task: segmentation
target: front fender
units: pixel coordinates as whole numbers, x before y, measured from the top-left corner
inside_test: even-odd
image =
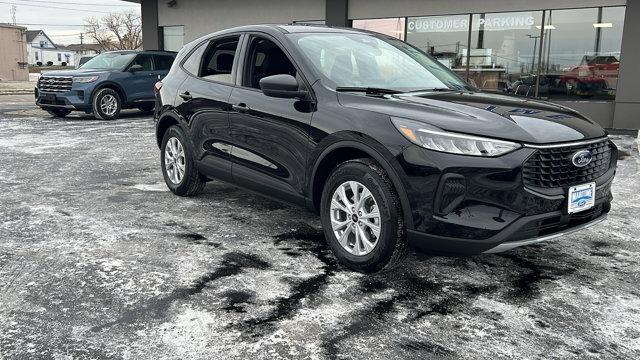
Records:
[[[408,183],[403,180],[407,176],[396,157],[402,151],[398,148],[398,154],[393,154],[384,146],[374,139],[364,134],[350,131],[343,131],[329,135],[322,140],[311,154],[308,163],[313,165],[310,169],[307,179],[311,179],[308,185],[308,191],[311,201],[310,208],[315,205],[313,198],[314,184],[319,167],[325,158],[335,151],[342,149],[356,149],[365,153],[381,165],[388,175],[398,194],[403,212],[404,223],[409,230],[414,228],[408,197],[405,189]]]

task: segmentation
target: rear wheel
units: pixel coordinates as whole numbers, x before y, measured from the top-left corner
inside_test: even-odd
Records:
[[[321,219],[326,239],[337,258],[341,263],[355,270],[365,272],[374,272],[397,265],[406,253],[407,244],[399,199],[396,191],[384,170],[371,159],[357,159],[345,162],[337,166],[329,176],[323,190],[321,202]]]
[[[49,114],[55,117],[65,117],[71,113],[71,110],[65,109],[49,109],[51,110],[46,110]]]
[[[94,96],[92,104],[93,104],[93,113],[96,118],[100,120],[113,120],[117,118],[122,108],[121,98],[115,90],[108,88],[104,88],[99,90]]]
[[[206,183],[206,178],[201,175],[196,168],[194,163],[192,154],[186,143],[184,134],[180,127],[174,125],[167,130],[164,135],[161,147],[161,163],[163,175],[168,188],[175,194],[181,196],[190,196],[195,195],[202,191]]]

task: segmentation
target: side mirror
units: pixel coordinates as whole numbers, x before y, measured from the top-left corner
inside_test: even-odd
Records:
[[[142,65],[136,64],[130,67],[128,71],[132,73],[139,72],[137,71],[142,71],[143,69]]]
[[[299,85],[297,79],[288,74],[277,74],[260,79],[259,84],[262,91],[266,96],[281,98],[297,98],[304,99],[307,95],[306,91],[299,90]]]

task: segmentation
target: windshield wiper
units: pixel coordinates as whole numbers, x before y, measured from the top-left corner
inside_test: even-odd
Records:
[[[436,87],[432,88],[427,88],[415,90],[413,90],[407,93],[429,92],[450,92],[463,91],[459,89],[458,89],[443,87]]]
[[[382,94],[396,94],[403,93],[403,91],[396,90],[392,89],[381,88],[371,87],[337,87],[335,91],[342,92],[364,92],[367,94],[375,95]]]

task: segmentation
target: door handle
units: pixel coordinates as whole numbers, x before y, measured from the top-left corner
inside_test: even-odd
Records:
[[[192,98],[191,94],[187,91],[178,95],[184,100],[187,101],[192,99]]]
[[[244,103],[238,103],[240,104],[236,104],[232,105],[232,109],[237,112],[242,113],[244,113],[250,110],[250,108]]]

